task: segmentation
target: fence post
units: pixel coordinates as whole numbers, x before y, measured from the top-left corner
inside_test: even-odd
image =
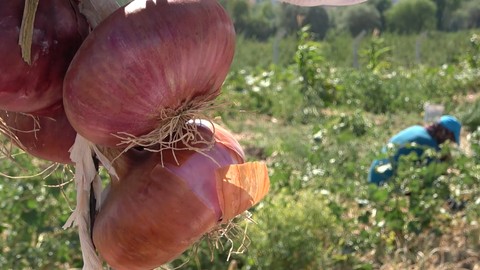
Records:
[[[282,28],[278,30],[274,38],[273,47],[273,64],[276,65],[278,64],[279,52],[279,43],[286,33],[286,30]]]
[[[416,40],[415,53],[415,61],[417,64],[421,64],[421,47],[422,43],[426,36],[427,31],[424,31],[418,36]]]
[[[358,57],[358,50],[359,44],[363,38],[365,36],[366,32],[365,30],[362,30],[355,38],[353,42],[353,67],[355,68],[359,68]]]

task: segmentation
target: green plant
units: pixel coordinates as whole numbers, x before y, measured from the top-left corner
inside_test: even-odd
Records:
[[[0,269],[65,269],[82,266],[79,242],[75,230],[63,230],[62,227],[69,215],[74,203],[73,187],[66,182],[67,171],[58,170],[45,179],[41,175],[34,177],[10,179],[4,177],[0,182],[0,236]],[[47,164],[15,151],[15,163],[10,159],[0,159],[0,166],[4,175],[18,176],[33,174],[41,168],[46,168]]]
[[[278,193],[261,209],[256,213],[255,218],[257,224],[251,227],[250,236],[253,241],[249,247],[247,263],[250,269],[285,269],[289,266],[294,266],[299,269],[333,269],[337,259],[341,260],[342,252],[341,247],[343,228],[336,226],[339,221],[330,209],[328,196],[313,191],[303,190],[293,195]]]
[[[295,61],[297,65],[299,73],[302,79],[302,86],[300,90],[305,99],[306,106],[310,106],[314,105],[319,106],[325,106],[334,102],[337,90],[336,84],[329,79],[332,71],[324,56],[324,50],[325,44],[315,41],[313,41],[308,26],[302,28],[299,34],[299,43],[295,57]]]
[[[470,104],[466,104],[462,109],[461,113],[461,117],[462,125],[464,126],[473,132],[477,130],[480,125],[480,99],[475,102]]]
[[[480,35],[476,34],[473,34],[470,39],[470,43],[471,47],[468,53],[467,60],[468,63],[471,68],[480,68]]]
[[[360,110],[356,110],[351,113],[341,113],[338,117],[334,117],[328,123],[327,127],[332,130],[334,134],[339,134],[343,132],[349,132],[354,135],[359,137],[365,135],[372,126],[372,124],[368,118],[366,118]]]
[[[480,159],[480,124],[470,135],[469,140],[473,154],[473,155],[475,158]]]
[[[359,54],[364,58],[367,63],[366,67],[373,72],[379,72],[389,68],[390,66],[390,62],[387,57],[393,48],[386,46],[384,39],[380,35],[379,31],[374,31],[371,39],[369,43],[368,48],[364,49]]]

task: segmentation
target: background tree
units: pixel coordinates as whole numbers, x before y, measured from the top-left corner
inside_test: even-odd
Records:
[[[279,18],[280,18],[279,25],[281,28],[285,30],[287,34],[292,34],[297,33],[297,32],[300,28],[301,19],[305,17],[302,13],[302,8],[296,6],[284,4],[282,4],[281,7]]]
[[[461,6],[464,0],[446,0],[445,4],[445,8],[444,8],[442,17],[441,26],[438,30],[445,31],[454,31],[457,29],[455,25],[455,19],[456,21],[455,15]]]
[[[340,23],[354,36],[358,35],[362,30],[370,31],[376,28],[381,28],[381,17],[379,12],[374,6],[370,5],[356,5],[346,8],[342,14]]]
[[[367,3],[374,6],[378,11],[380,15],[380,19],[381,25],[379,28],[382,32],[386,27],[386,24],[385,13],[392,5],[392,1],[390,0],[369,0]]]
[[[244,31],[245,36],[248,38],[252,38],[257,40],[264,41],[273,36],[276,31],[276,12],[273,7],[272,3],[267,1],[260,4],[255,5],[255,8],[251,8],[249,19],[246,24]]]
[[[476,28],[480,27],[480,1],[477,0],[477,1],[466,2],[465,5],[467,10],[469,10],[468,15],[468,22],[467,27],[470,28]]]
[[[254,39],[262,41],[266,40],[276,32],[276,21],[277,11],[275,11],[272,3],[267,1],[256,4],[255,5],[246,0],[238,0],[226,1],[224,0],[219,2],[227,9],[234,23],[236,32],[250,39]]]
[[[436,21],[436,29],[441,30],[443,30],[443,20],[444,22],[445,9],[447,5],[447,1],[449,0],[433,0],[433,1],[436,5],[436,15],[435,13]]]
[[[401,0],[385,13],[386,17],[388,29],[392,32],[396,32],[402,34],[419,33],[425,30],[431,30],[436,28],[436,5],[430,0]]]
[[[229,12],[231,15],[232,19],[234,23],[235,29],[238,33],[242,33],[247,27],[250,15],[250,7],[247,1],[245,0],[234,0],[229,4],[228,4],[227,8],[229,8]]]
[[[324,39],[328,30],[330,26],[328,13],[324,8],[320,7],[316,7],[312,8],[308,8],[305,17],[301,26],[310,25],[310,30],[314,38],[319,39]]]
[[[465,29],[476,28],[480,27],[480,0],[474,0],[462,2],[460,6],[454,13],[450,22],[452,30],[458,30]]]

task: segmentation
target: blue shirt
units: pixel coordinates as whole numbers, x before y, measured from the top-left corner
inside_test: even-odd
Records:
[[[415,151],[418,157],[422,157],[425,148],[432,148],[438,151],[440,149],[438,144],[435,139],[430,136],[425,127],[415,125],[401,131],[390,139],[389,143],[394,143],[397,149],[393,157],[384,159],[374,160],[371,165],[368,177],[368,182],[373,183],[380,184],[386,181],[393,176],[397,162],[402,155],[407,155]],[[419,146],[411,146],[412,142]],[[386,149],[384,146],[383,153]]]

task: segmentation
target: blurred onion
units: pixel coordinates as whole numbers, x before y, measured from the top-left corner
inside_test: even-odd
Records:
[[[32,113],[49,107],[62,100],[62,88],[64,76],[70,62],[81,43],[88,33],[88,25],[85,19],[79,12],[77,8],[77,1],[71,0],[40,0],[35,16],[31,52],[31,66],[23,60],[19,41],[19,37],[25,0],[1,0],[0,5],[0,54],[2,58],[0,62],[0,109],[11,111]]]
[[[0,131],[8,137],[19,147],[27,153],[38,158],[50,161],[66,164],[71,164],[69,149],[73,144],[75,139],[76,133],[69,123],[63,109],[62,102],[51,107],[48,113],[49,116],[35,116],[16,112],[0,111]]]

